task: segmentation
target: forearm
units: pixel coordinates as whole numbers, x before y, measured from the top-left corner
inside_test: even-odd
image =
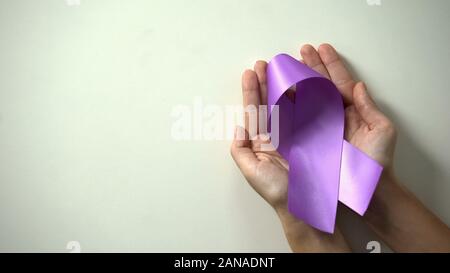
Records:
[[[297,219],[291,214],[290,214],[286,208],[276,210],[282,224],[288,242],[293,252],[349,252],[351,251],[347,243],[341,233],[337,228],[334,234],[330,234],[322,232],[313,228],[301,221]]]
[[[401,252],[450,252],[450,230],[447,225],[425,207],[417,198],[398,182],[394,174],[383,174],[370,206],[364,218],[369,225],[394,251]]]

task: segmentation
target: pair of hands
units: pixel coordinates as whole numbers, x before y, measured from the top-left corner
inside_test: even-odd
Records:
[[[329,79],[336,85],[344,100],[345,106],[345,121],[344,138],[383,166],[384,170],[370,205],[363,219],[377,235],[395,251],[402,252],[450,252],[450,229],[446,224],[430,211],[410,192],[399,182],[393,171],[393,160],[396,138],[396,131],[392,122],[382,113],[368,94],[364,83],[355,81],[332,46],[325,44],[316,49],[309,45],[303,46],[300,51],[302,62]],[[261,144],[267,144],[269,140],[264,141],[265,137],[259,137],[266,132],[258,132],[250,137],[248,133],[249,116],[246,116],[245,128],[237,127],[236,136],[231,148],[232,156],[249,183],[277,212],[292,250],[300,252],[344,252],[351,251],[343,235],[337,226],[333,235],[316,230],[298,219],[288,212],[287,201],[288,175],[289,167],[288,163],[277,151],[262,151]],[[250,105],[267,105],[266,62],[257,61],[253,70],[244,71],[242,82],[244,108]],[[288,92],[290,98],[295,94]]]
[[[323,44],[317,50],[310,45],[304,45],[300,50],[302,62],[329,79],[335,84],[344,99],[345,107],[345,123],[344,138],[356,147],[378,162],[385,168],[385,172],[392,172],[393,166],[393,157],[396,139],[396,131],[392,122],[381,112],[367,92],[365,84],[354,80],[336,51],[331,45]],[[236,163],[249,183],[268,203],[278,211],[282,210],[287,211],[288,162],[276,151],[261,151],[259,148],[263,138],[256,136],[249,137],[246,128],[237,127],[234,135],[246,135],[245,139],[235,138],[231,148],[231,153]],[[263,61],[257,61],[253,70],[246,70],[243,75],[242,80],[243,103],[245,108],[249,105],[267,105],[267,96],[266,73],[267,63]]]

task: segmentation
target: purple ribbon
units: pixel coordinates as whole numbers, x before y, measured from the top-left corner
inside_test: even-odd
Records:
[[[279,105],[279,145],[277,149],[284,158],[289,161],[288,207],[291,213],[308,224],[324,232],[333,233],[334,229],[338,200],[362,216],[367,209],[377,184],[383,168],[380,164],[343,139],[344,133],[344,107],[342,97],[333,83],[329,80],[287,54],[281,54],[274,57],[268,65],[267,72],[268,96],[268,105],[270,110],[275,105]],[[296,85],[295,102],[289,99],[285,93],[288,89]],[[269,119],[273,112],[269,110]]]

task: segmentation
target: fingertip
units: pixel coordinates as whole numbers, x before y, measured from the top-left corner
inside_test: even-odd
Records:
[[[355,86],[353,90],[354,102],[357,112],[361,115],[362,119],[367,123],[370,129],[371,129],[375,126],[383,125],[384,122],[388,120],[381,111],[380,112],[376,104],[369,94],[366,85],[362,82],[358,82]]]
[[[259,60],[255,62],[254,69],[256,73],[257,71],[258,70],[264,68],[267,66],[267,62],[263,60]]]
[[[362,82],[358,82],[356,86],[362,90],[365,91],[367,90],[366,84],[365,83],[361,81]]]
[[[324,53],[336,53],[336,51],[332,45],[327,43],[324,43],[319,46],[318,51]]]
[[[254,68],[254,70],[256,73],[258,77],[259,82],[262,84],[264,84],[266,81],[266,76],[267,62],[263,60],[259,60],[255,63]]]
[[[257,90],[258,88],[258,82],[256,72],[250,69],[246,69],[242,75],[242,82],[243,90]]]
[[[321,44],[318,49],[319,54],[326,65],[338,59],[338,55],[336,50],[335,50],[333,46],[327,43],[323,43],[325,44]]]
[[[302,46],[300,50],[300,54],[303,56],[309,56],[315,52],[316,51],[314,47],[313,46],[309,44],[306,44]]]
[[[242,74],[242,79],[245,80],[251,78],[254,73],[255,75],[255,72],[254,71],[250,69],[246,69]]]

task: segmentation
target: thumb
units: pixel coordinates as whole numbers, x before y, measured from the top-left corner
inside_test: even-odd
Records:
[[[379,110],[375,103],[368,93],[365,84],[362,82],[358,82],[355,86],[353,90],[353,102],[357,111],[360,115],[363,120],[368,124],[370,128],[378,124],[387,120],[383,113]]]

